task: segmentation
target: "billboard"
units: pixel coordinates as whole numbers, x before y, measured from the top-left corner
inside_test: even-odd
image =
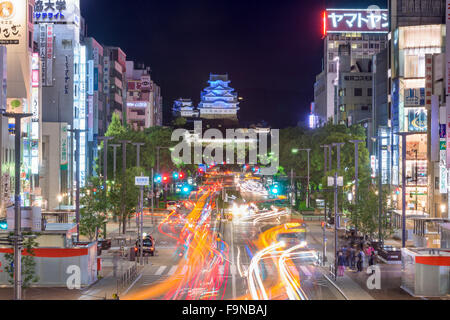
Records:
[[[1,27],[0,38],[0,45],[27,45],[27,34],[26,30],[27,26],[26,14],[27,6],[27,1],[23,0],[14,0],[4,1],[0,0],[0,23]]]
[[[427,130],[427,112],[425,109],[415,108],[408,108],[408,131],[411,132],[426,132]]]
[[[446,50],[446,95],[449,96],[450,94],[450,50]],[[450,33],[450,0],[446,0],[446,34],[449,35]],[[446,107],[447,112],[446,126],[447,124],[446,132],[448,133],[450,128],[450,99],[446,99]],[[447,148],[447,154],[446,165],[447,169],[450,168],[450,148]],[[446,36],[446,47],[450,49],[450,37]],[[450,134],[447,135],[447,145],[450,146]],[[449,202],[450,204],[450,197]]]
[[[388,9],[367,9],[327,9],[324,14],[323,19],[323,31],[325,36],[328,33],[345,33],[349,32],[374,33],[389,33]]]
[[[79,26],[80,22],[80,0],[36,0],[35,2],[33,18],[35,23],[72,23]]]

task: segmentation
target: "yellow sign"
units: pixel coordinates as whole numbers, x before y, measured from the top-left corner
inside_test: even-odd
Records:
[[[14,6],[11,1],[4,1],[0,2],[0,18],[5,20],[10,19],[14,16],[15,12],[15,10]]]

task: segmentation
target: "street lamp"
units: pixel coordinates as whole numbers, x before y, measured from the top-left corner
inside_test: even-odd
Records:
[[[79,235],[80,213],[80,147],[80,134],[81,132],[85,132],[88,130],[74,129],[68,129],[67,131],[74,133],[75,133],[76,147],[75,153],[76,167],[76,203],[75,212],[76,216],[77,234],[76,239],[78,243],[79,241]]]
[[[406,138],[410,135],[421,134],[423,133],[409,132],[403,132],[399,133],[393,133],[402,137],[402,248],[406,248]]]
[[[14,241],[14,300],[22,300],[22,280],[21,251],[22,249],[20,243],[22,242],[21,221],[21,216],[20,177],[20,169],[22,157],[21,156],[21,122],[23,118],[27,118],[33,116],[33,114],[19,113],[3,113],[3,116],[10,118],[14,118],[15,122],[15,208]]]
[[[111,147],[113,147],[113,172],[114,180],[116,180],[116,168],[117,164],[116,161],[117,152],[117,148],[121,146],[120,144],[110,144]]]
[[[355,195],[354,199],[355,209],[356,212],[356,207],[358,203],[358,199],[359,195],[358,190],[359,192],[359,143],[363,143],[365,141],[363,140],[350,140],[350,142],[354,144],[355,148]],[[357,224],[355,221],[355,233],[357,236]],[[357,216],[355,211],[355,219],[357,219]]]
[[[122,220],[123,226],[122,225],[123,231],[124,235],[125,234],[126,226],[126,220],[124,219],[125,215],[125,197],[127,185],[126,172],[126,148],[127,144],[132,142],[129,140],[122,140],[118,141],[122,144],[122,163],[123,183],[122,204],[122,214],[123,222]]]
[[[382,172],[383,168],[382,163],[382,140],[387,139],[389,137],[375,136],[371,138],[373,142],[378,142],[378,188],[379,210],[378,208],[379,216],[379,243],[381,244],[383,240],[382,235],[382,216],[383,212],[382,208],[383,202],[382,181]]]

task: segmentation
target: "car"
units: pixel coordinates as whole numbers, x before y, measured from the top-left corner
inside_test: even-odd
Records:
[[[152,256],[154,256],[155,250],[155,240],[150,236],[143,238],[143,255],[149,254]],[[140,240],[138,239],[135,244],[135,250],[136,256],[140,255]]]
[[[168,201],[167,204],[166,209],[172,211],[176,210],[178,206],[177,207],[177,202],[175,201]]]
[[[111,247],[111,239],[105,239],[99,238],[97,241],[99,245],[100,245],[102,250],[109,250]]]

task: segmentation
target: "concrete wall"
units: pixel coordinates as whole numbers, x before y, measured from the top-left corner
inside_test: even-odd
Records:
[[[95,242],[87,248],[61,249],[55,249],[41,248],[35,249],[36,273],[40,280],[33,286],[44,287],[67,287],[67,281],[71,274],[67,273],[70,266],[76,266],[80,268],[80,285],[85,288],[97,281],[97,247]],[[5,257],[5,249],[0,249],[0,271],[0,285],[5,286],[9,286],[9,276],[5,271],[6,260]]]

